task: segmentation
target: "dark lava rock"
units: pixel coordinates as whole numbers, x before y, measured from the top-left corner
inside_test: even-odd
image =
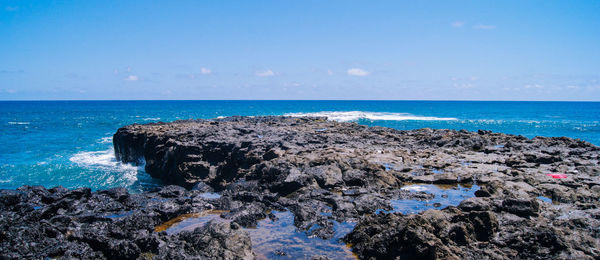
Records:
[[[228,225],[212,224],[189,232],[185,231],[173,236],[156,232],[155,228],[166,221],[186,213],[199,212],[213,208],[209,201],[203,200],[196,191],[188,191],[176,186],[168,186],[159,191],[140,194],[130,194],[124,189],[114,189],[92,192],[88,189],[69,190],[61,188],[55,188],[47,190],[42,187],[23,186],[17,190],[0,190],[0,259],[40,259],[44,258],[91,259],[142,259],[151,256],[158,259],[183,259],[198,258],[221,259],[253,259],[250,239],[244,230],[231,230]],[[42,199],[46,197],[53,199]]]
[[[359,257],[369,259],[422,258],[428,259],[451,258],[459,259],[571,258],[596,259],[600,257],[600,149],[588,143],[568,138],[532,138],[481,131],[477,132],[427,129],[404,131],[328,121],[322,118],[265,117],[232,117],[212,120],[193,120],[125,126],[112,137],[116,156],[120,161],[145,165],[145,171],[171,185],[150,193],[132,194],[121,188],[92,192],[87,188],[71,190],[60,187],[49,189],[25,186],[15,190],[0,190],[0,259],[73,258],[90,259],[247,259],[255,257],[246,227],[252,228],[262,219],[275,217],[271,211],[290,211],[293,215],[295,228],[309,236],[330,239],[340,236],[334,226],[347,221],[358,221],[356,228],[344,238]],[[384,213],[392,210],[392,200],[407,200],[432,209],[416,214]],[[173,232],[168,228],[189,217],[206,217],[211,213],[214,220],[196,228]],[[462,192],[460,184],[481,188],[461,201],[447,194]],[[437,184],[442,195],[409,189],[413,184]],[[435,198],[450,201],[453,206],[441,208],[442,202],[426,203]],[[218,192],[219,196],[206,198],[204,192]],[[551,174],[564,174],[565,178],[553,178]]]
[[[527,219],[514,217],[500,208],[479,211],[469,207],[469,212],[452,207],[441,210],[429,210],[417,215],[387,214],[374,215],[363,218],[356,228],[344,240],[352,244],[356,253],[363,259],[489,259],[547,259],[551,258],[570,259],[592,259],[598,256],[597,246],[598,238],[597,234],[566,228],[544,218]],[[476,209],[488,209],[494,206],[488,205]],[[595,226],[594,220],[586,223]],[[578,232],[575,236],[572,232]]]
[[[598,207],[600,199],[599,148],[588,143],[568,138],[553,138],[537,137],[533,139],[481,130],[477,132],[427,129],[404,131],[328,121],[323,118],[261,117],[232,117],[212,120],[193,120],[141,125],[132,125],[119,129],[113,139],[117,158],[125,162],[146,162],[146,171],[163,181],[188,187],[202,185],[230,194],[234,200],[222,199],[230,206],[239,201],[252,204],[230,214],[236,223],[252,226],[256,219],[265,217],[258,209],[288,208],[295,215],[294,224],[300,229],[323,238],[329,238],[333,236],[332,222],[360,218],[359,226],[346,238],[361,258],[391,258],[402,257],[429,258],[516,258],[561,257],[572,258],[599,257]],[[416,193],[399,191],[405,183],[436,183],[446,185],[461,183],[476,183],[482,188],[474,193],[477,198],[466,200],[457,207],[428,211],[419,215],[373,214],[379,209],[390,209],[390,198],[419,199]],[[549,196],[561,206],[549,205],[536,198],[541,195]],[[554,179],[547,174],[567,174],[567,179]],[[315,225],[322,228],[310,230]]]
[[[600,233],[597,231],[600,225],[596,214],[597,210],[572,212],[574,207],[565,205],[566,210],[556,207],[542,205],[534,199],[514,199],[512,194],[505,199],[473,198],[465,200],[457,207],[450,207],[440,210],[428,210],[419,214],[404,215],[399,213],[371,215],[363,217],[353,231],[345,237],[345,241],[353,245],[354,250],[361,259],[517,259],[597,259],[600,253],[598,249]],[[574,224],[575,219],[578,224]]]
[[[190,259],[194,258],[227,259],[254,259],[250,238],[247,232],[240,229],[232,229],[229,224],[225,223],[210,222],[202,227],[199,227],[190,232],[186,231],[170,237],[170,239],[159,248],[160,252],[155,259]]]

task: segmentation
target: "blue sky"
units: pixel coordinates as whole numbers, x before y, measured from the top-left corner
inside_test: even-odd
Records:
[[[19,1],[0,0],[0,100],[39,99],[406,99],[429,100],[600,100],[600,1],[291,1]]]

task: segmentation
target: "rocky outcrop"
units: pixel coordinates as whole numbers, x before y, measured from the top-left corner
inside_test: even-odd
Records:
[[[135,124],[119,129],[113,138],[115,153],[118,159],[124,162],[145,163],[145,170],[153,176],[166,182],[190,188],[199,183],[207,184],[219,191],[239,180],[257,180],[271,190],[285,195],[307,186],[328,190],[351,187],[375,186],[381,188],[401,187],[403,182],[421,182],[426,183],[487,182],[495,176],[529,178],[535,183],[548,182],[547,173],[559,173],[572,174],[566,181],[590,187],[596,184],[596,179],[600,172],[598,165],[598,148],[588,143],[568,138],[540,138],[528,139],[523,137],[482,131],[477,132],[424,129],[404,131],[378,127],[368,127],[352,123],[342,123],[327,121],[322,118],[258,117],[232,117],[212,120],[193,120],[141,125]]]
[[[261,221],[278,219],[273,212],[293,213],[293,225],[304,237],[334,240],[342,236],[360,258],[431,258],[598,258],[600,245],[600,149],[588,143],[568,138],[528,138],[485,131],[478,132],[424,129],[405,131],[329,121],[322,118],[264,117],[232,117],[211,120],[193,120],[127,126],[119,129],[113,138],[116,157],[122,162],[144,164],[147,172],[169,184],[178,184],[142,194],[129,194],[123,189],[92,192],[88,189],[69,190],[61,188],[24,187],[0,192],[0,258],[31,258],[54,257],[72,258],[167,259],[177,258],[244,259],[256,257],[291,255],[290,248],[273,248],[268,252],[258,252],[253,245],[247,228],[261,228]],[[219,216],[195,228],[175,232],[168,228],[187,218],[204,218],[209,211]],[[219,192],[220,198],[210,198],[204,192]],[[438,184],[438,194],[426,189]]]
[[[258,203],[266,208],[281,207],[290,209],[294,213],[296,227],[323,238],[330,238],[333,233],[331,221],[360,220],[356,229],[346,238],[361,258],[410,256],[421,258],[495,258],[578,257],[598,255],[598,206],[600,186],[599,149],[588,143],[568,138],[528,138],[485,131],[472,132],[464,131],[424,129],[405,131],[328,121],[321,118],[261,117],[233,117],[213,120],[196,120],[129,126],[119,129],[113,138],[117,157],[126,162],[145,162],[147,172],[167,182],[189,187],[199,184],[207,185],[246,203]],[[387,214],[373,214],[379,209],[390,209],[390,199],[428,199],[426,193],[407,192],[401,188],[408,183],[433,183],[442,184],[475,183],[483,187],[476,192],[478,201],[467,200],[458,207],[429,211],[417,215]],[[541,202],[538,196],[544,196],[558,205]],[[241,221],[245,225],[253,225],[251,217]],[[551,174],[563,174],[567,178],[555,179]],[[253,216],[261,216],[260,210],[254,210]],[[320,229],[309,230],[316,223]]]

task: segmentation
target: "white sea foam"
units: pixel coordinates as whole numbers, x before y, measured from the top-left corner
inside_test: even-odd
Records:
[[[100,139],[99,139],[98,143],[112,143],[113,137],[111,136],[107,136],[109,137],[104,137]]]
[[[8,122],[8,124],[13,125],[28,125],[31,123],[29,122],[22,122],[10,121],[12,122]]]
[[[468,120],[464,120],[465,123],[478,124],[498,124],[498,125],[511,123],[532,124],[538,124],[551,123],[549,124],[558,123],[568,123],[566,122],[555,121],[549,120],[532,120],[500,119],[470,119]]]
[[[137,179],[137,175],[139,167],[129,164],[125,164],[117,161],[114,155],[114,150],[113,148],[103,151],[87,151],[74,154],[69,160],[81,167],[113,174],[111,174],[106,176],[106,183],[115,183],[115,176],[130,185],[134,183]]]
[[[330,120],[338,121],[342,122],[357,121],[361,119],[374,120],[399,121],[408,120],[431,121],[442,121],[457,120],[456,118],[444,117],[439,117],[419,116],[406,113],[378,112],[354,111],[321,111],[323,112],[307,113],[291,113],[285,114],[286,116],[301,117],[315,116],[322,117],[326,117]]]
[[[147,121],[157,121],[161,119],[162,118],[155,117],[157,118],[145,118],[142,120]]]
[[[411,185],[403,187],[400,189],[403,190],[415,192],[419,192],[426,191],[427,189],[427,187],[422,185]]]

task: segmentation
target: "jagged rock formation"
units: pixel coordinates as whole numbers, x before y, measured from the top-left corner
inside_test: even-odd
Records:
[[[568,138],[528,138],[485,131],[477,132],[423,129],[407,131],[328,121],[323,118],[262,117],[232,117],[212,120],[193,120],[129,126],[119,129],[113,138],[116,156],[121,161],[145,165],[146,172],[168,183],[185,187],[168,186],[160,191],[133,195],[118,189],[106,191],[51,189],[24,187],[16,191],[5,190],[0,193],[1,224],[0,245],[4,258],[74,257],[89,258],[251,258],[257,255],[244,228],[256,226],[261,219],[275,219],[272,210],[292,212],[297,230],[326,240],[336,236],[336,224],[357,222],[356,227],[344,238],[360,258],[507,258],[598,258],[600,245],[600,149],[588,143]],[[219,213],[224,222],[215,221],[193,230],[168,235],[156,226],[212,209],[225,210]],[[479,188],[471,199],[430,204],[426,201],[448,195],[418,190],[433,182],[447,188],[460,183]],[[430,210],[416,214],[403,214],[392,210],[393,201],[418,202]],[[200,195],[206,191],[218,191],[222,197],[209,200]],[[286,255],[285,251],[277,251],[276,255]]]
[[[24,186],[16,190],[0,190],[0,259],[38,259],[43,258],[80,259],[180,259],[200,258],[219,259],[254,259],[250,238],[245,230],[235,228],[231,229],[229,224],[211,222],[194,230],[170,236],[164,232],[155,232],[155,226],[181,215],[192,212],[201,212],[215,208],[214,203],[199,196],[199,191],[188,191],[178,186],[168,186],[157,192],[150,192],[142,194],[129,194],[125,188],[118,188],[95,192],[91,192],[89,188],[70,190],[60,187],[46,189],[40,186]]]
[[[333,211],[332,217],[339,221],[362,218],[357,229],[347,237],[361,257],[381,256],[390,257],[399,255],[436,258],[455,257],[524,257],[547,256],[577,257],[597,255],[598,233],[599,149],[588,143],[568,138],[528,138],[485,131],[476,132],[426,129],[404,131],[328,121],[321,118],[260,117],[253,118],[235,117],[217,120],[180,121],[166,124],[133,125],[120,129],[114,136],[115,151],[121,160],[129,162],[145,161],[149,173],[168,182],[190,187],[197,183],[207,184],[219,191],[242,180],[251,182],[253,194],[273,194],[268,200],[289,208],[295,213],[299,227],[309,228],[314,221],[324,228],[316,234],[330,238],[327,222],[318,220],[321,211]],[[406,183],[436,183],[445,184],[475,182],[483,187],[477,194],[484,210],[467,210],[464,206],[409,216],[399,214],[363,216],[380,208],[389,207],[389,198],[412,197],[398,190]],[[561,206],[552,205],[538,201],[537,196],[546,196]],[[415,242],[417,238],[434,247],[449,248],[432,250]],[[400,225],[395,232],[382,232],[390,225]],[[565,179],[554,179],[547,174],[567,174]],[[515,228],[525,234],[525,238],[512,234]],[[433,229],[427,223],[449,227]],[[238,189],[243,195],[248,192],[247,187]],[[252,201],[264,201],[266,198],[248,198]],[[480,228],[486,229],[489,234],[482,236]],[[410,226],[404,222],[419,218]],[[416,238],[406,233],[422,234]],[[304,223],[304,219],[313,219],[312,223]],[[474,214],[484,219],[471,219]],[[577,212],[575,220],[569,212]],[[450,225],[456,221],[463,224]],[[555,239],[560,246],[552,244]]]

